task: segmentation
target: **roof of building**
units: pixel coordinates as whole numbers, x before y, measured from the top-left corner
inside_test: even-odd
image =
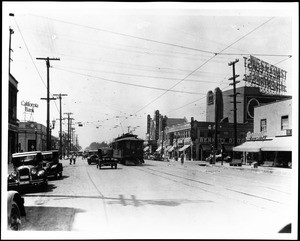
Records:
[[[167,126],[171,127],[171,126],[180,124],[184,124],[188,122],[186,118],[185,117],[183,118],[168,118],[167,121]]]

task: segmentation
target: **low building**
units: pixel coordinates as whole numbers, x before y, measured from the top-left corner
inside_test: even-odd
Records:
[[[260,106],[254,108],[254,132],[247,135],[247,142],[234,148],[234,151],[244,153],[244,164],[254,161],[257,161],[259,165],[281,166],[286,167],[291,166],[292,162],[292,146],[293,142],[292,135],[292,98],[286,100],[278,101]]]
[[[47,130],[45,126],[36,122],[30,121],[26,121],[28,122],[20,122],[19,125],[19,139],[18,150],[19,152],[26,151],[32,151],[36,150],[43,151],[47,150]],[[51,135],[51,149],[58,149],[58,138],[55,137]]]

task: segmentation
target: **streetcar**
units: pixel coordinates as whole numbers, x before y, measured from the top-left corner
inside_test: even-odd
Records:
[[[114,140],[111,144],[113,151],[113,157],[118,160],[118,162],[124,165],[140,165],[144,163],[143,154],[143,144],[144,140],[139,138],[135,135],[130,133],[126,133],[119,137]]]

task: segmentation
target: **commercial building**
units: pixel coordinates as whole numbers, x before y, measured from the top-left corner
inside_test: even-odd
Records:
[[[17,152],[18,148],[18,140],[19,122],[17,118],[17,102],[18,86],[18,82],[10,73],[9,78],[9,88],[8,117],[8,162],[12,161],[11,160],[11,154]]]
[[[38,150],[43,151],[47,150],[47,145],[46,141],[47,137],[47,130],[45,126],[36,122],[30,121],[26,121],[28,122],[20,122],[19,125],[19,136],[18,151],[21,152]],[[58,149],[59,144],[58,142],[58,138],[51,135],[51,149]]]
[[[237,152],[244,152],[244,163],[250,163],[253,161],[257,161],[259,165],[282,166],[287,167],[292,165],[292,147],[293,143],[292,134],[292,98],[288,98],[290,99],[278,101],[260,106],[254,108],[254,131],[247,134],[247,142],[232,149]]]

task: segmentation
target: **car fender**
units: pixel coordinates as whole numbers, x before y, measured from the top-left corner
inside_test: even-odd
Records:
[[[7,199],[8,209],[7,215],[10,215],[11,209],[11,205],[13,201],[16,202],[19,208],[21,215],[22,216],[26,216],[26,214],[24,204],[24,198],[22,198],[20,194],[16,191],[11,190],[13,191],[8,191]]]

